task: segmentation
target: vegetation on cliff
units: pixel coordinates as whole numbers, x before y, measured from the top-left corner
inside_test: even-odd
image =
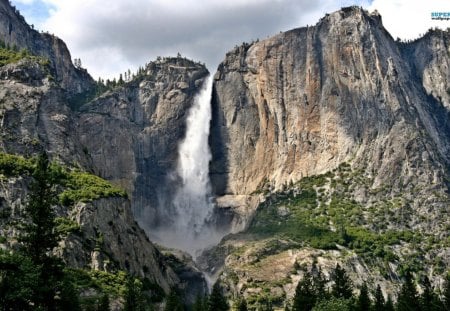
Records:
[[[6,46],[4,42],[0,40],[0,67],[11,63],[15,63],[23,59],[28,59],[37,61],[43,65],[49,65],[49,60],[43,57],[37,56],[32,55],[28,50],[24,49],[19,50],[15,47]]]
[[[55,181],[60,187],[60,191],[56,194],[59,199],[59,203],[68,206],[72,205],[78,202],[88,202],[96,199],[115,196],[126,197],[127,195],[125,191],[113,185],[109,182],[95,175],[75,169],[70,169],[55,163],[49,163],[49,169],[54,177]],[[32,172],[36,166],[37,158],[28,158],[18,155],[0,153],[0,173],[8,177],[21,175],[26,176]]]

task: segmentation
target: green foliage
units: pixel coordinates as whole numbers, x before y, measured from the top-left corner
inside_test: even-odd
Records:
[[[397,299],[396,308],[397,311],[420,311],[419,297],[417,292],[416,285],[415,285],[411,274],[406,272],[404,283],[403,283]]]
[[[422,291],[422,292],[419,298],[420,304],[420,310],[423,311],[433,311],[444,310],[443,305],[438,296],[435,292],[432,286],[430,281],[427,276],[424,276],[421,283]]]
[[[124,297],[126,290],[126,286],[128,278],[127,274],[125,272],[121,271],[114,273],[96,270],[72,269],[66,269],[66,273],[72,276],[76,283],[75,284],[79,290],[83,290],[91,288],[97,289],[104,293],[106,293],[112,297]]]
[[[199,296],[201,295],[197,296],[195,301],[193,305],[192,306],[192,311],[207,311],[208,309],[208,297],[206,296]]]
[[[329,300],[324,300],[319,302],[312,310],[315,311],[351,311],[352,309],[352,301],[348,299],[340,298],[332,298]]]
[[[2,306],[2,310],[31,310],[30,304],[33,300],[34,294],[34,289],[38,286],[39,282],[40,271],[32,261],[30,258],[16,253],[11,253],[0,250],[0,305]]]
[[[87,202],[106,197],[126,197],[127,195],[125,191],[115,186],[103,179],[90,173],[73,170],[69,170],[55,163],[48,163],[49,171],[49,175],[52,179],[53,183],[61,186],[65,189],[59,195],[59,202],[64,205],[68,206],[80,202]],[[38,162],[37,158],[26,158],[16,155],[0,153],[0,173],[9,177],[21,175],[28,175],[32,174],[36,167]]]
[[[35,162],[31,159],[26,159],[22,156],[3,153],[0,153],[0,173],[4,175],[9,177],[21,175],[28,175],[32,173],[35,167]]]
[[[64,274],[62,260],[52,255],[52,249],[58,245],[59,235],[56,230],[55,214],[52,207],[55,202],[55,176],[50,167],[46,154],[41,154],[37,160],[32,175],[33,179],[30,187],[30,191],[25,209],[25,219],[19,239],[22,243],[18,254],[2,254],[0,269],[2,276],[0,281],[2,290],[1,298],[6,305],[12,304],[12,309],[27,310],[32,306],[37,310],[71,310],[76,311],[80,310],[78,299],[78,294],[69,278]],[[3,291],[3,287],[8,289]]]
[[[99,306],[98,307],[98,311],[110,311],[110,306],[109,295],[107,294],[103,294],[100,300]]]
[[[167,296],[165,309],[163,310],[168,311],[183,311],[184,309],[183,303],[182,302],[179,296],[175,290],[172,290],[168,296]]]
[[[38,265],[45,264],[49,257],[48,253],[52,251],[58,244],[59,237],[55,229],[56,225],[55,220],[55,214],[52,206],[55,202],[55,180],[49,168],[49,161],[46,154],[39,155],[39,157],[33,173],[33,180],[30,186],[30,192],[25,209],[25,216],[28,218],[23,227],[22,235],[20,236],[20,240],[24,245],[26,254],[31,257],[34,263]]]
[[[222,293],[222,290],[218,282],[216,282],[213,287],[211,293],[209,297],[208,306],[208,311],[227,311],[229,310],[229,306],[225,298]]]
[[[388,294],[387,298],[384,311],[393,311],[395,310],[393,301],[391,296],[389,295]]]
[[[70,205],[79,202],[86,202],[105,197],[112,197],[117,196],[122,197],[126,197],[126,192],[103,179],[89,173],[76,171],[72,171],[67,174],[66,179],[64,184],[67,189],[62,192],[59,196],[60,202],[65,205]]]
[[[339,264],[337,264],[336,267],[333,272],[331,280],[333,281],[333,284],[331,290],[331,294],[336,298],[341,298],[348,299],[352,297],[352,283],[346,272],[344,268],[341,268]]]
[[[336,249],[338,244],[348,247],[366,259],[382,258],[385,263],[400,260],[393,252],[393,246],[404,242],[411,243],[419,239],[421,234],[406,230],[388,230],[384,227],[385,221],[374,222],[372,218],[380,210],[378,217],[384,217],[392,206],[371,207],[367,209],[352,199],[351,186],[356,184],[366,187],[370,184],[370,179],[364,177],[359,170],[353,170],[349,165],[344,163],[334,170],[325,174],[302,178],[296,185],[291,184],[288,189],[268,195],[266,201],[260,204],[247,230],[248,234],[262,238],[272,236],[288,239],[322,249]],[[390,205],[399,204],[397,199]],[[377,230],[379,226],[382,230]]]
[[[76,222],[68,218],[62,217],[56,217],[55,220],[56,228],[56,232],[61,235],[66,235],[70,233],[79,233],[80,231],[80,225]]]
[[[3,43],[0,47],[0,67],[4,66],[11,63],[15,63],[23,59],[28,59],[33,60],[38,62],[42,65],[48,65],[49,63],[48,59],[45,58],[40,56],[35,56],[31,54],[28,50],[24,49],[21,50],[13,49],[6,47]]]
[[[374,306],[373,310],[376,311],[381,311],[385,310],[385,300],[379,284],[378,283],[374,297]]]
[[[317,298],[316,293],[314,289],[312,275],[308,272],[306,272],[302,280],[297,285],[293,302],[293,306],[292,311],[311,311],[314,306],[316,302]]]
[[[446,310],[450,310],[450,274],[447,274],[445,280],[444,287],[442,295],[442,299]]]
[[[236,310],[239,311],[248,311],[248,308],[247,303],[245,299],[246,298],[242,298],[240,299],[239,299],[237,303],[237,307]]]
[[[124,311],[145,311],[145,300],[142,291],[142,282],[139,280],[132,277],[129,277],[126,284],[126,288],[124,300],[125,300]]]
[[[365,311],[370,310],[371,306],[371,301],[369,297],[367,285],[368,284],[364,283],[363,284],[360,290],[360,293],[356,302],[356,306],[355,311]]]

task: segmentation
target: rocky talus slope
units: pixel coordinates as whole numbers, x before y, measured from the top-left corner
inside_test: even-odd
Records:
[[[313,261],[327,273],[336,262],[341,262],[351,274],[357,285],[364,279],[380,284],[388,293],[397,285],[406,269],[414,270],[417,274],[429,274],[438,285],[442,273],[450,264],[448,236],[450,198],[449,193],[450,144],[449,70],[450,36],[449,31],[431,30],[423,37],[411,42],[395,41],[382,25],[382,17],[375,12],[371,14],[358,7],[349,7],[325,16],[316,25],[292,30],[267,39],[239,46],[228,53],[215,74],[210,144],[213,156],[210,172],[214,190],[222,207],[235,208],[237,201],[259,199],[260,203],[247,205],[250,219],[243,233],[230,236],[203,257],[204,266],[214,271],[223,266],[222,280],[233,293],[240,292],[254,302],[261,295],[276,301],[280,306],[293,295],[296,282],[304,269],[310,269]]]

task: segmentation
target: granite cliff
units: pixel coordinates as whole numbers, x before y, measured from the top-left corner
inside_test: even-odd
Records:
[[[413,42],[395,41],[384,28],[380,16],[351,6],[327,15],[314,26],[295,29],[264,40],[238,46],[227,54],[214,76],[210,144],[212,155],[210,175],[222,227],[230,220],[233,234],[224,238],[221,244],[199,259],[203,269],[218,275],[230,294],[241,294],[253,301],[265,295],[281,306],[292,297],[294,289],[304,270],[315,264],[328,274],[337,261],[349,271],[356,284],[360,284],[365,276],[381,284],[385,292],[391,292],[398,284],[403,272],[408,269],[431,276],[436,284],[450,264],[448,228],[450,150],[449,31],[433,30]],[[108,86],[95,83],[85,69],[74,67],[65,44],[54,36],[32,30],[6,0],[0,0],[0,38],[5,45],[29,51],[21,59],[0,67],[0,148],[3,153],[33,156],[45,149],[52,160],[69,169],[85,171],[99,176],[126,191],[127,197],[114,195],[58,206],[58,214],[80,228],[77,234],[70,234],[62,241],[58,252],[71,267],[108,271],[124,270],[156,283],[167,292],[174,286],[185,287],[190,300],[205,290],[205,281],[186,254],[163,255],[147,237],[167,220],[166,205],[180,181],[174,174],[179,143],[184,137],[187,113],[209,72],[202,64],[179,57],[162,58],[148,64],[132,79]],[[3,246],[14,247],[14,223],[21,215],[29,181],[28,176],[3,176],[0,182]]]
[[[242,293],[254,303],[262,296],[281,305],[292,297],[298,277],[314,263],[328,274],[337,261],[343,264],[357,285],[364,279],[381,284],[384,291],[392,293],[406,269],[410,269],[419,275],[427,274],[438,284],[444,267],[449,267],[449,244],[429,242],[448,238],[448,226],[450,149],[449,69],[450,37],[449,31],[431,30],[421,38],[410,42],[395,41],[383,27],[381,16],[375,12],[370,14],[359,7],[349,7],[325,16],[316,25],[287,31],[267,39],[238,46],[227,54],[214,77],[210,142],[213,158],[210,168],[211,180],[220,206],[236,210],[239,215],[248,215],[246,228],[242,233],[226,237],[218,247],[210,251],[200,260],[206,269],[213,271],[223,267],[221,278],[232,293]],[[425,269],[419,272],[420,261]]]
[[[76,229],[63,238],[57,252],[71,268],[90,269],[112,273],[123,270],[161,288],[167,293],[175,287],[185,290],[188,299],[192,300],[206,290],[206,283],[200,272],[189,263],[178,262],[176,269],[155,246],[138,224],[135,216],[151,212],[157,204],[157,193],[164,191],[164,176],[172,171],[176,163],[176,153],[178,142],[183,137],[185,113],[192,104],[193,98],[208,73],[204,65],[180,58],[166,58],[150,63],[131,81],[108,87],[96,84],[84,68],[77,68],[73,65],[69,51],[62,40],[46,33],[39,33],[27,25],[23,17],[5,0],[0,0],[0,39],[11,55],[19,58],[0,67],[0,113],[1,117],[0,142],[2,154],[23,155],[30,158],[45,150],[52,161],[71,171],[80,171],[92,173],[104,178],[126,191],[126,197],[104,195],[94,199],[76,201],[58,206],[58,215]],[[27,195],[30,178],[22,174],[11,176],[7,174],[1,178],[1,201],[2,219],[0,227],[3,247],[15,247],[17,232],[14,225],[20,221]]]
[[[372,181],[371,187],[389,186],[392,194],[403,192],[412,193],[415,187],[420,186],[420,192],[414,191],[414,202],[434,191],[446,191],[446,179],[448,175],[450,142],[448,82],[449,77],[448,62],[449,33],[437,30],[429,32],[422,38],[410,43],[396,42],[382,26],[381,17],[352,7],[327,15],[315,26],[292,30],[262,41],[242,45],[229,52],[215,75],[211,145],[213,156],[211,167],[211,179],[217,195],[248,195],[266,186],[276,189],[307,176],[325,173],[345,162],[351,163],[353,168],[360,168]],[[360,194],[359,201],[365,201],[369,198]]]

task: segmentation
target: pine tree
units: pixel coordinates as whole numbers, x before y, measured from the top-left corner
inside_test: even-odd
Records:
[[[240,299],[239,300],[237,306],[237,311],[248,311],[248,308],[247,303],[245,299],[246,298],[242,298]]]
[[[341,268],[339,264],[337,264],[332,276],[332,280],[334,283],[332,286],[332,295],[337,298],[343,298],[348,299],[352,297],[352,285],[351,281],[346,272],[344,268]]]
[[[97,310],[100,311],[110,311],[110,306],[109,295],[105,293],[106,294],[103,294],[100,300],[99,305]]]
[[[75,288],[75,287],[72,282],[69,278],[65,278],[62,282],[61,291],[61,298],[59,302],[58,303],[58,309],[66,311],[82,311],[79,298],[79,295]]]
[[[295,294],[293,302],[293,306],[292,310],[295,311],[303,311],[303,310],[307,311],[312,310],[316,302],[316,294],[314,288],[312,279],[312,275],[308,272],[306,272],[302,280],[297,285]]]
[[[442,294],[442,298],[445,308],[445,310],[450,310],[450,274],[447,274],[444,285],[443,293]]]
[[[17,253],[11,253],[1,250],[0,251],[0,310],[31,310],[30,302],[34,300],[34,289],[39,282],[40,273],[40,269],[32,262],[30,258]]]
[[[55,214],[52,207],[55,202],[56,195],[55,188],[55,182],[49,167],[49,161],[47,155],[44,153],[39,156],[36,168],[33,174],[33,181],[30,187],[30,192],[25,210],[25,214],[30,221],[24,225],[23,233],[19,240],[24,243],[25,250],[25,254],[29,256],[35,264],[40,265],[46,263],[49,257],[48,253],[52,251],[58,244],[58,236],[55,229],[56,225],[55,220]]]
[[[397,301],[397,311],[419,311],[420,307],[418,295],[417,290],[410,272],[407,272],[405,276],[405,281],[402,285]]]
[[[200,296],[197,296],[196,300],[194,303],[192,307],[192,311],[207,311],[207,297],[203,297],[199,295]]]
[[[217,281],[214,285],[209,298],[208,305],[208,311],[228,311],[229,307],[227,302],[224,296],[223,296],[221,288],[218,282]]]
[[[428,277],[426,275],[422,280],[421,284],[423,291],[419,298],[421,311],[431,311],[435,310],[438,306],[436,305],[437,299],[437,295],[436,295]]]
[[[329,294],[326,289],[327,280],[323,274],[320,268],[319,268],[316,273],[313,273],[313,280],[314,291],[316,298],[318,301],[328,299]],[[316,270],[314,265],[312,269],[313,272]]]
[[[385,300],[379,284],[378,284],[376,289],[375,296],[374,307],[374,311],[381,311],[385,310]]]
[[[124,311],[144,311],[144,300],[142,292],[142,284],[139,280],[132,277],[129,277],[127,281],[125,294],[125,298]]]
[[[23,225],[23,230],[19,239],[24,245],[22,252],[25,256],[29,257],[40,272],[38,282],[34,289],[32,302],[36,308],[54,310],[59,303],[72,298],[60,296],[65,294],[63,281],[64,277],[62,260],[52,255],[52,251],[58,244],[59,235],[56,232],[55,213],[52,206],[56,203],[55,177],[50,168],[49,161],[47,155],[43,152],[38,158],[35,170],[32,175],[33,180],[30,186],[30,191],[25,209],[25,215],[28,222]],[[59,300],[55,299],[59,296]]]
[[[366,311],[370,309],[371,307],[371,301],[368,294],[368,289],[366,283],[363,283],[362,288],[361,286],[360,292],[356,305],[356,310],[359,311]]]
[[[395,310],[393,301],[391,296],[389,295],[388,294],[387,299],[385,305],[385,306],[384,310],[387,311],[393,311]]]
[[[175,290],[172,290],[168,296],[166,300],[166,305],[164,310],[167,311],[183,311],[184,309],[183,305],[180,299]]]

